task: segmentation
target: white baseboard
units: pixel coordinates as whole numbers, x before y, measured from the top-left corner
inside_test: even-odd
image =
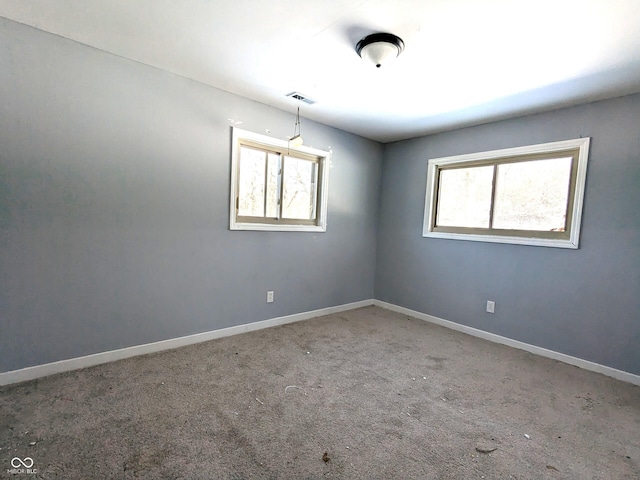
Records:
[[[373,305],[393,311],[483,339],[515,348],[615,378],[619,380],[640,386],[640,376],[571,356],[456,323],[383,301],[372,299],[280,317],[162,341],[114,350],[50,363],[7,372],[0,373],[0,386],[31,380],[55,374],[93,366],[141,355],[163,351],[247,332],[305,320],[340,312]]]
[[[216,330],[167,340],[119,349],[25,368],[17,370],[0,373],[0,386],[31,380],[54,374],[93,366],[141,355],[163,351],[229,336],[305,320],[321,316],[373,305],[374,301],[370,299],[357,302],[305,312]]]
[[[431,323],[474,336],[486,340],[529,352],[538,355],[559,361],[591,371],[603,374],[616,379],[640,386],[640,376],[575,357],[522,342],[450,321],[392,304],[378,300],[374,300],[373,305],[403,314]]]

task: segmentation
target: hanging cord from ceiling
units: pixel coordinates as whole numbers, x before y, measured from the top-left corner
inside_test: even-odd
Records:
[[[300,106],[298,104],[297,110],[296,119],[294,127],[294,132],[288,143],[289,146],[298,147],[303,144],[303,139],[301,135],[300,111]]]

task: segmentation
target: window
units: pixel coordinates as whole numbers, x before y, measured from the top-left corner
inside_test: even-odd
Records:
[[[429,160],[423,231],[423,236],[442,238],[569,248],[578,248],[579,233],[587,165],[589,138],[578,139],[531,146],[434,159]]]
[[[328,164],[330,153],[306,147],[288,148],[288,142],[233,128],[230,229],[235,230],[317,231],[326,231]]]

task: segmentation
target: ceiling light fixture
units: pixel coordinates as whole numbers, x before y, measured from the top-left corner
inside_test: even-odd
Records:
[[[402,39],[395,35],[388,33],[375,33],[365,37],[358,42],[356,46],[356,50],[359,56],[375,65],[378,68],[394,60],[404,50],[404,43]]]

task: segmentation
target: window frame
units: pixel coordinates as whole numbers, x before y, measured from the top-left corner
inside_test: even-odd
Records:
[[[287,141],[281,140],[234,127],[232,128],[231,168],[230,195],[230,230],[281,231],[316,232],[325,232],[327,220],[329,167],[332,151],[325,151],[305,146],[295,147],[290,147]],[[313,162],[318,164],[316,192],[316,220],[311,220],[263,217],[238,216],[240,152],[242,146],[282,155],[281,167],[284,172],[284,157],[287,156]],[[279,199],[281,199],[283,194],[282,184],[280,172],[278,181]]]
[[[427,183],[423,224],[423,237],[538,246],[577,249],[579,245],[580,229],[584,195],[590,137],[577,139],[482,152],[430,159],[428,162]],[[564,232],[527,230],[507,230],[492,228],[443,227],[436,226],[437,205],[439,189],[438,181],[441,170],[453,168],[476,167],[547,159],[560,158],[560,155],[573,157],[570,179],[566,227]],[[494,172],[494,182],[491,200],[493,209],[496,188],[495,183],[496,168]]]

